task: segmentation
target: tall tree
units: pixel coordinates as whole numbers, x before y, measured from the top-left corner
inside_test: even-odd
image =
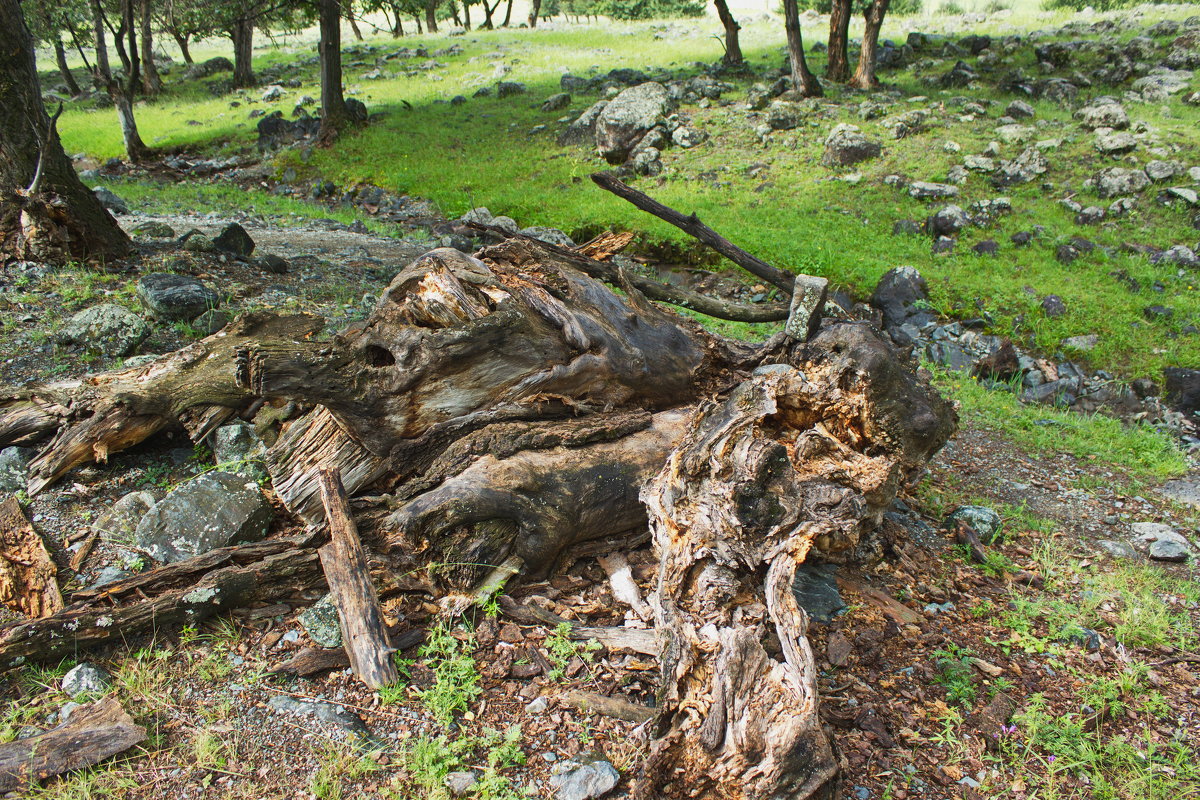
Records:
[[[338,0],[317,0],[320,35],[318,47],[319,51],[321,86],[321,109],[322,117],[318,140],[324,144],[332,143],[343,129],[351,123],[352,119],[344,97],[342,81],[340,26],[342,11]]]
[[[530,28],[535,28],[538,20],[541,4],[541,0],[532,0],[531,6],[528,18],[528,24]]]
[[[139,88],[140,59],[136,49],[136,38],[133,32],[133,0],[121,0],[121,25],[114,29],[108,21],[101,0],[92,0],[92,7],[96,47],[96,63],[93,68],[94,83],[108,93],[116,108],[127,155],[131,162],[140,162],[150,153],[140,136],[133,110],[132,98]],[[105,41],[105,29],[114,30],[114,41],[125,68],[124,76],[117,76],[111,71]],[[128,34],[131,47],[127,52],[122,41]]]
[[[818,80],[808,67],[803,48],[802,32],[800,27],[797,0],[784,0],[785,24],[790,69],[794,88],[805,97],[823,97],[823,90]]]
[[[865,25],[861,46],[859,63],[850,85],[863,89],[871,89],[878,85],[878,80],[875,74],[876,51],[880,32],[885,16],[890,4],[890,0],[871,0],[864,11]]]
[[[140,27],[142,74],[142,88],[146,95],[156,95],[161,92],[163,84],[153,57],[152,20],[152,10],[153,0],[140,0]]]
[[[79,258],[102,259],[122,257],[130,252],[131,242],[92,192],[80,181],[55,132],[42,101],[36,66],[33,40],[26,25],[19,0],[0,0],[0,64],[0,122],[0,254],[6,257],[35,257],[42,260]]]
[[[825,74],[826,78],[832,81],[843,82],[849,79],[848,36],[853,0],[832,0],[830,15],[828,47],[828,58]]]
[[[725,53],[722,60],[726,66],[738,66],[744,63],[743,55],[740,48],[739,37],[740,26],[736,19],[731,14],[726,0],[714,0],[718,16],[723,26],[725,34]]]
[[[425,22],[425,27],[427,32],[434,33],[438,32],[437,20],[436,15],[439,0],[425,0],[424,4]]]
[[[85,4],[75,0],[27,0],[24,7],[26,12],[26,23],[35,41],[50,45],[54,52],[56,65],[68,92],[73,96],[79,96],[82,91],[67,61],[64,33],[77,45],[86,38],[83,32],[88,23],[88,10]]]

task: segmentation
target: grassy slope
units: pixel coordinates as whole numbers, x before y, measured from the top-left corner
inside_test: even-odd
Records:
[[[1200,363],[1200,337],[1176,334],[1196,320],[1196,278],[1151,266],[1141,257],[1093,254],[1065,267],[1053,260],[1054,245],[1077,233],[1113,248],[1126,241],[1164,246],[1196,239],[1184,213],[1155,206],[1149,191],[1132,217],[1108,227],[1078,229],[1058,199],[1079,192],[1079,202],[1108,204],[1079,191],[1084,178],[1111,162],[1091,151],[1091,137],[1069,121],[1069,112],[1049,104],[1035,104],[1047,126],[1037,138],[1064,138],[1063,148],[1050,154],[1052,191],[1036,183],[1008,190],[1017,211],[991,229],[966,231],[954,255],[933,257],[924,238],[891,236],[892,221],[929,214],[925,205],[880,182],[894,172],[925,180],[943,179],[949,166],[962,160],[941,148],[952,139],[968,154],[987,146],[993,122],[962,122],[947,112],[935,129],[899,143],[852,113],[862,95],[833,95],[842,101],[797,131],[776,133],[767,147],[758,143],[742,110],[683,108],[712,138],[694,150],[669,149],[663,179],[642,182],[659,200],[697,214],[744,247],[781,266],[828,276],[836,283],[866,294],[884,271],[899,264],[914,264],[930,279],[936,307],[952,315],[991,314],[994,332],[1011,334],[1053,355],[1064,337],[1099,332],[1101,344],[1088,356],[1093,363],[1128,377],[1158,373],[1164,366]],[[408,77],[398,70],[421,59],[385,62],[394,77],[369,82],[361,77],[376,66],[372,57],[347,56],[347,85],[373,109],[387,112],[383,121],[302,163],[300,152],[285,153],[281,163],[346,184],[365,182],[432,198],[451,216],[481,204],[528,224],[547,224],[580,234],[611,226],[642,231],[648,240],[692,248],[684,235],[594,188],[585,176],[606,165],[583,148],[559,148],[553,141],[557,118],[579,111],[597,98],[576,96],[571,112],[541,113],[536,104],[557,90],[559,74],[625,66],[685,70],[690,61],[714,61],[721,52],[710,21],[568,27],[557,30],[474,32],[465,37],[412,37],[397,44],[435,49],[458,42],[465,53],[436,59],[446,67]],[[245,146],[253,128],[245,116],[249,107],[290,109],[298,97],[317,92],[308,82],[277,104],[254,103],[258,92],[243,95],[238,109],[193,85],[139,111],[145,139],[161,146]],[[840,120],[854,122],[886,143],[883,158],[863,165],[861,184],[849,185],[818,164],[825,132]],[[1185,163],[1200,163],[1196,147],[1200,110],[1172,103],[1168,111],[1142,104],[1129,108],[1134,120],[1145,120]],[[111,111],[70,111],[61,123],[68,148],[103,156],[119,154],[120,142]],[[927,94],[928,103],[897,103],[895,113],[916,107],[937,108],[955,94],[1003,98],[991,91],[931,90],[918,77],[944,72],[952,62],[944,62],[917,76],[911,71],[884,75],[907,95]],[[493,67],[501,62],[515,65],[508,77],[528,84],[530,94],[505,100],[475,99],[455,108],[444,101],[494,82]],[[757,70],[780,64],[782,37],[774,24],[746,24],[747,54]],[[1008,245],[1007,235],[1035,224],[1047,226],[1047,236],[1021,251]],[[1065,297],[1068,314],[1049,320],[1039,309],[1040,298],[1052,292]],[[989,236],[1002,242],[1001,257],[987,260],[969,254],[970,245]],[[982,177],[971,176],[959,203],[996,196]],[[310,51],[302,43],[261,56],[258,68]],[[1147,322],[1141,310],[1152,303],[1172,306],[1176,313],[1170,320]],[[894,20],[889,33],[901,38],[908,29],[933,30],[934,23]],[[1123,269],[1142,284],[1133,294],[1108,274]],[[1016,66],[1032,66],[1030,47],[1013,54]],[[1184,16],[1195,7],[1176,7],[1153,16]],[[1060,25],[1066,17],[1043,15],[1037,25]],[[982,28],[997,34],[1016,26],[999,22]],[[767,164],[767,172],[749,177],[747,166]],[[528,134],[538,123],[551,125],[547,133]],[[1001,151],[1011,158],[1020,147],[1006,144]]]

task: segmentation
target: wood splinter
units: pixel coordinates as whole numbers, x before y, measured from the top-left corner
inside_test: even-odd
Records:
[[[344,647],[354,673],[368,688],[377,689],[396,683],[399,677],[392,659],[393,649],[389,643],[379,600],[371,580],[366,557],[350,512],[349,502],[338,469],[321,469],[318,476],[323,503],[329,523],[331,542],[319,549],[318,553],[338,613]]]

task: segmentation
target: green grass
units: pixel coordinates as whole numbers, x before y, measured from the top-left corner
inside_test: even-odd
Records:
[[[482,694],[479,672],[470,652],[473,648],[473,639],[465,642],[457,640],[444,624],[431,628],[427,639],[419,651],[419,656],[434,673],[435,679],[432,686],[418,692],[418,697],[430,713],[443,727],[450,728],[458,715],[468,712],[471,704]]]
[[[1012,393],[990,390],[966,375],[935,369],[935,382],[939,389],[961,403],[960,416],[962,420],[1001,432],[1028,451],[1043,454],[1063,452],[1124,473],[1130,480],[1157,481],[1183,474],[1188,470],[1187,458],[1170,434],[1141,424],[1127,424],[1108,416],[1080,414],[1041,406],[1022,405]]]

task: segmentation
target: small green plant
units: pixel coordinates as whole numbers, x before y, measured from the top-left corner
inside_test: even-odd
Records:
[[[589,664],[594,661],[595,651],[600,649],[601,645],[593,639],[582,645],[570,639],[571,625],[565,622],[560,624],[546,637],[545,644],[553,668],[548,677],[554,681],[561,680],[565,675],[565,671],[571,659],[577,656]]]
[[[439,723],[447,728],[451,727],[456,715],[468,711],[472,703],[482,694],[477,666],[471,655],[474,643],[473,637],[468,637],[466,641],[459,641],[445,624],[439,624],[432,628],[426,641],[419,651],[419,656],[434,673],[435,679],[432,686],[418,692],[420,700]]]
[[[952,643],[947,648],[934,652],[935,662],[938,672],[935,682],[947,689],[947,702],[968,708],[973,705],[977,696],[977,688],[974,681],[974,675],[971,665],[971,652]]]

